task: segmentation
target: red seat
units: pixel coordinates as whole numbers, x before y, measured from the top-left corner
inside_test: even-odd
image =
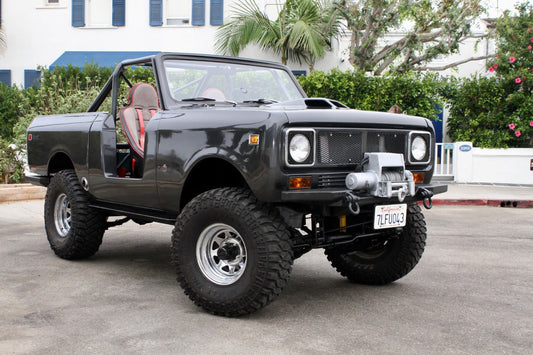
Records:
[[[159,109],[159,102],[156,90],[153,86],[147,83],[138,83],[131,88],[129,92],[127,106],[123,108],[119,111],[120,122],[129,144],[133,150],[140,158],[144,158],[145,132],[145,127],[150,120]]]

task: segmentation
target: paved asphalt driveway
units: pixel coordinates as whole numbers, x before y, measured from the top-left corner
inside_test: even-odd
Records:
[[[319,249],[296,260],[290,282],[280,297],[264,310],[242,318],[230,319],[210,315],[193,305],[179,288],[169,262],[170,226],[155,224],[139,226],[131,222],[106,232],[99,254],[85,261],[71,262],[56,258],[48,247],[42,221],[42,201],[0,203],[0,354],[36,353],[41,354],[120,354],[124,353],[265,354],[277,353],[298,354],[364,353],[373,354],[533,354],[533,209],[437,206],[426,214],[429,230],[428,244],[421,262],[408,276],[388,286],[374,287],[351,284],[333,270]]]

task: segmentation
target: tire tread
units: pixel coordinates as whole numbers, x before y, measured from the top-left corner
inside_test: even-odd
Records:
[[[229,316],[240,316],[254,312],[264,307],[280,294],[288,281],[293,261],[293,257],[289,233],[285,224],[275,209],[268,205],[260,203],[249,190],[238,188],[222,188],[208,191],[196,197],[187,205],[178,218],[172,234],[172,262],[177,272],[177,279],[187,296],[197,305],[216,315]],[[258,244],[258,269],[262,270],[244,297],[226,302],[214,302],[193,290],[181,266],[177,251],[180,247],[182,233],[188,220],[194,215],[207,209],[222,207],[229,208],[233,208],[238,216],[250,216],[246,223],[253,224],[257,235],[264,239]]]

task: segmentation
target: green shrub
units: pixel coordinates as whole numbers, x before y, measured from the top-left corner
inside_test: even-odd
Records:
[[[519,147],[533,145],[533,19],[533,5],[526,2],[516,5],[518,16],[507,12],[496,22],[497,42],[497,56],[490,64],[489,71],[494,73],[506,95],[505,99],[500,108],[504,115],[502,122],[506,127],[505,132],[510,138],[508,145]]]
[[[449,136],[454,141],[470,141],[477,147],[497,148],[508,147],[513,137],[508,132],[506,112],[502,108],[506,106],[506,102],[508,93],[503,82],[497,78],[475,77],[463,79],[460,84],[456,89],[448,98],[450,102],[450,114],[448,121]]]
[[[13,127],[19,119],[21,113],[19,105],[22,98],[22,92],[15,86],[11,87],[0,82],[0,138],[8,139],[13,136]]]
[[[394,105],[400,106],[407,114],[436,119],[439,111],[435,106],[435,103],[442,107],[443,102],[439,95],[439,89],[441,85],[441,79],[435,75],[426,75],[416,74],[411,72],[394,76],[370,77],[360,72],[342,72],[336,69],[328,73],[315,71],[306,76],[301,76],[297,78],[309,97],[324,97],[337,100],[352,108],[364,110],[387,111]]]
[[[0,157],[0,183],[17,183],[23,180],[24,174],[24,166],[21,157],[22,152],[18,148],[13,149],[12,143],[7,140],[0,138],[0,148],[1,152]]]

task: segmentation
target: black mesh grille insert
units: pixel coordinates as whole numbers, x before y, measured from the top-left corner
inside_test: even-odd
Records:
[[[406,152],[407,138],[408,132],[372,130],[321,130],[317,131],[317,159],[316,166],[354,166],[363,160],[365,152],[380,152],[399,153],[403,154]]]
[[[317,138],[318,150],[318,165],[353,165],[359,163],[363,157],[363,147],[362,132],[332,131],[320,131]]]

